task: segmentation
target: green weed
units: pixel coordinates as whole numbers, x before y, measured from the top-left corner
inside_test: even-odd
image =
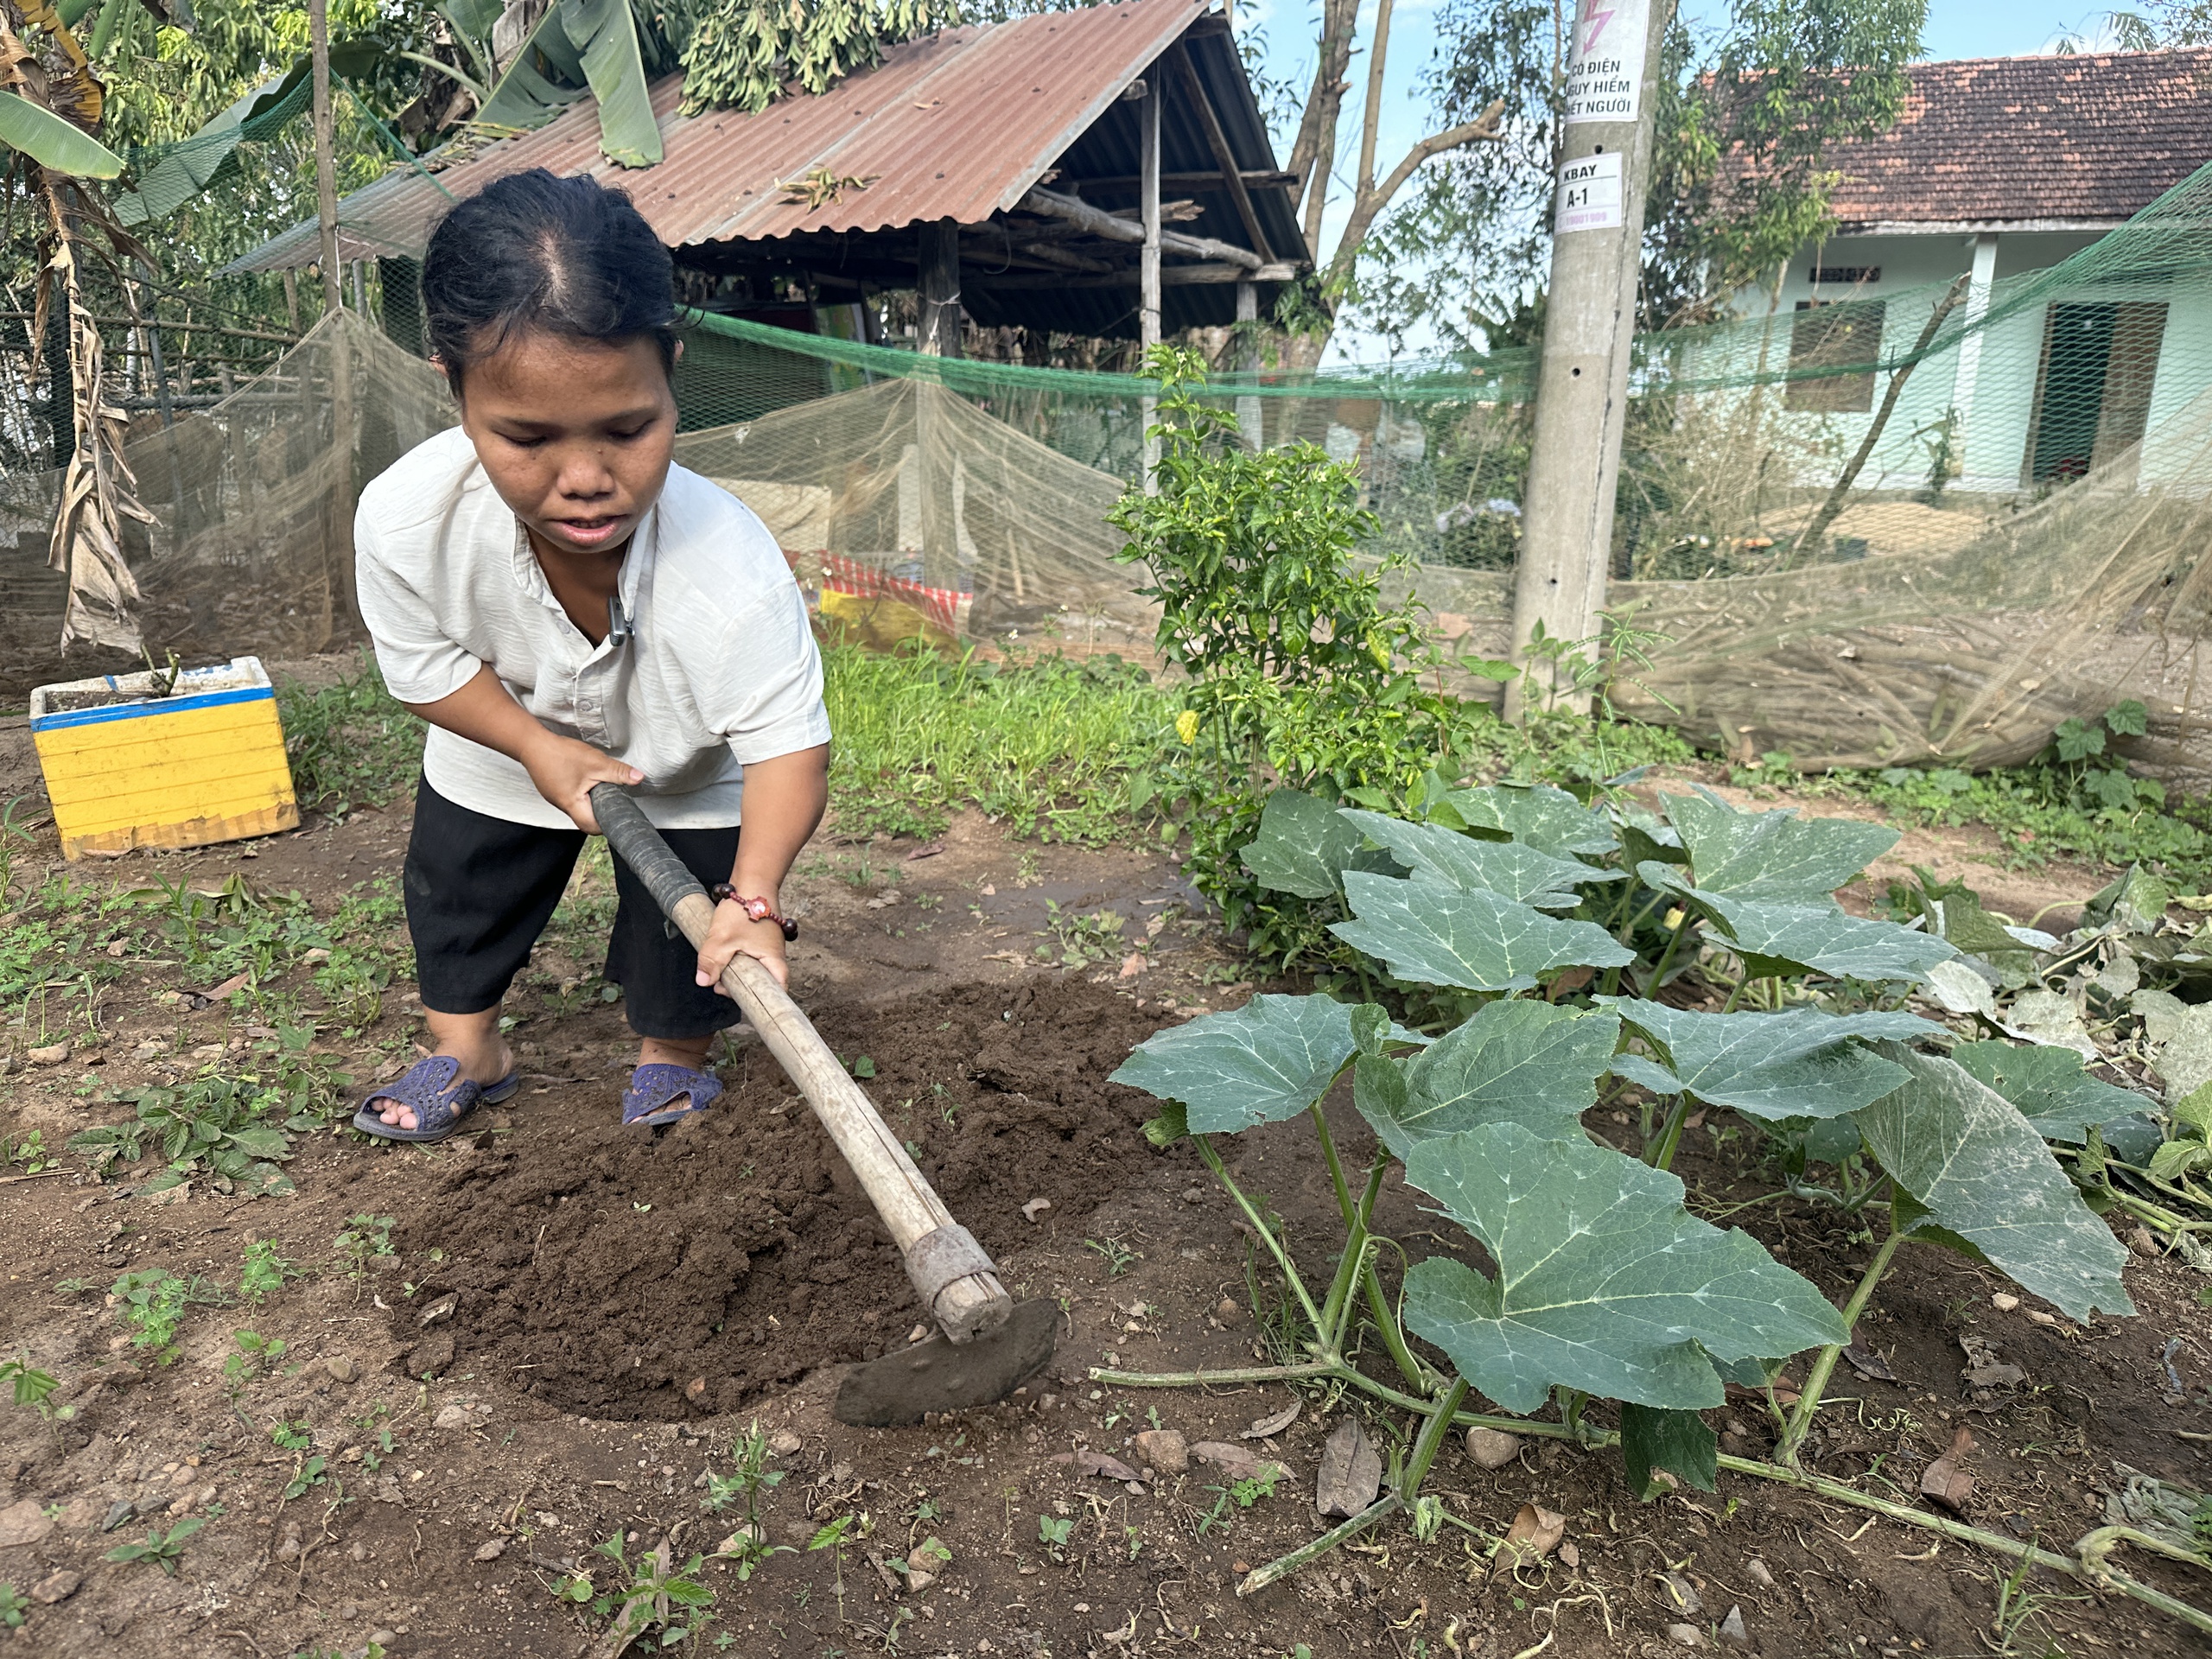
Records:
[[[222,1294],[202,1278],[183,1279],[161,1268],[128,1270],[116,1279],[110,1291],[120,1320],[129,1332],[131,1347],[150,1351],[165,1365],[174,1356],[176,1333],[184,1314],[193,1305],[220,1305]]]
[[[296,797],[302,807],[319,807],[334,818],[343,817],[359,804],[380,804],[411,787],[418,772],[424,725],[389,696],[373,657],[364,652],[359,674],[313,691],[293,683],[278,687],[277,698]]]
[[[0,1581],[0,1627],[14,1629],[22,1627],[31,1604],[27,1597],[22,1594],[12,1583]]]
[[[887,656],[848,645],[824,652],[825,699],[836,739],[830,781],[838,830],[849,837],[880,832],[924,838],[942,832],[955,810],[971,806],[1025,836],[1095,844],[1134,837],[1140,827],[1132,780],[1159,753],[1173,719],[1173,702],[1136,666],[1109,656],[1079,663],[1055,656],[993,664],[970,652],[954,656],[928,651]]]
[[[178,1576],[179,1560],[183,1544],[203,1527],[205,1522],[198,1517],[185,1517],[164,1533],[158,1529],[151,1530],[144,1542],[122,1545],[107,1552],[104,1559],[118,1563],[144,1561],[160,1567],[168,1577]]]
[[[344,1079],[324,1058],[305,1052],[313,1028],[287,1027],[270,1046],[279,1049],[265,1069],[229,1076],[211,1074],[175,1087],[155,1086],[112,1091],[107,1098],[137,1106],[136,1122],[83,1130],[67,1141],[68,1149],[84,1158],[95,1177],[104,1179],[114,1163],[138,1161],[150,1141],[168,1165],[137,1190],[148,1192],[175,1187],[200,1172],[207,1173],[219,1192],[261,1195],[290,1192],[294,1185],[276,1165],[292,1155],[291,1135],[322,1128],[334,1107]]]
[[[36,1174],[54,1166],[54,1159],[44,1146],[42,1132],[34,1129],[18,1141],[12,1141],[3,1134],[0,1134],[0,1163],[14,1167],[27,1174]]]
[[[302,1272],[289,1260],[283,1256],[276,1240],[264,1239],[249,1243],[245,1248],[239,1278],[239,1290],[242,1299],[257,1304],[282,1287],[288,1279],[302,1276]]]
[[[346,1274],[353,1282],[357,1301],[366,1279],[369,1265],[372,1259],[393,1254],[390,1231],[396,1224],[393,1217],[357,1213],[336,1236],[334,1243],[345,1266]]]
[[[15,1406],[36,1410],[42,1417],[50,1415],[51,1408],[48,1402],[60,1384],[54,1375],[30,1366],[27,1361],[19,1358],[0,1363],[0,1382],[10,1385]]]

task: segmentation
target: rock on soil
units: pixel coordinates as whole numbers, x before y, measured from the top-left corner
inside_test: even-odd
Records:
[[[41,1541],[53,1532],[54,1522],[36,1500],[25,1498],[0,1510],[0,1548],[18,1547]]]
[[[1146,1464],[1161,1476],[1182,1475],[1187,1471],[1189,1465],[1188,1446],[1184,1435],[1178,1431],[1161,1429],[1141,1431],[1135,1437],[1136,1446]]]
[[[1480,1467],[1487,1471],[1497,1470],[1514,1461],[1518,1456],[1523,1443],[1518,1436],[1497,1430],[1478,1427],[1469,1429],[1466,1437],[1467,1450],[1471,1459]]]

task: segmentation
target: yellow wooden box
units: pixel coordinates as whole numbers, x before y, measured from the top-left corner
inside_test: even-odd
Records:
[[[32,692],[29,721],[66,859],[134,848],[181,848],[246,837],[296,827],[299,819],[273,688],[258,658],[248,657],[219,666],[183,671],[168,696],[156,696],[154,676],[142,672],[42,686]]]

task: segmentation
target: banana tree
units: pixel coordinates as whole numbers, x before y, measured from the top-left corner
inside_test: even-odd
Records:
[[[52,0],[0,0],[0,138],[8,149],[7,189],[22,187],[31,199],[38,224],[38,273],[29,340],[41,350],[57,304],[63,320],[72,396],[68,446],[49,549],[48,565],[68,579],[68,595],[60,641],[63,649],[78,641],[137,652],[144,645],[133,610],[140,593],[120,548],[121,524],[126,518],[151,523],[122,450],[126,420],[109,396],[104,347],[84,289],[86,258],[118,262],[145,256],[86,179],[116,177],[122,170],[122,159],[99,140],[105,91],[89,55],[70,29],[92,9],[86,3],[59,11]],[[154,0],[130,0],[172,26],[190,17]],[[105,0],[96,27],[112,30],[124,12],[124,0]]]

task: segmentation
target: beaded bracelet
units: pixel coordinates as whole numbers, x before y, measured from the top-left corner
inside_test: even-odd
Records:
[[[795,941],[799,932],[798,923],[777,912],[764,898],[740,896],[728,882],[717,882],[709,889],[710,895],[718,904],[725,901],[737,903],[753,922],[772,921],[777,925],[787,942]]]

